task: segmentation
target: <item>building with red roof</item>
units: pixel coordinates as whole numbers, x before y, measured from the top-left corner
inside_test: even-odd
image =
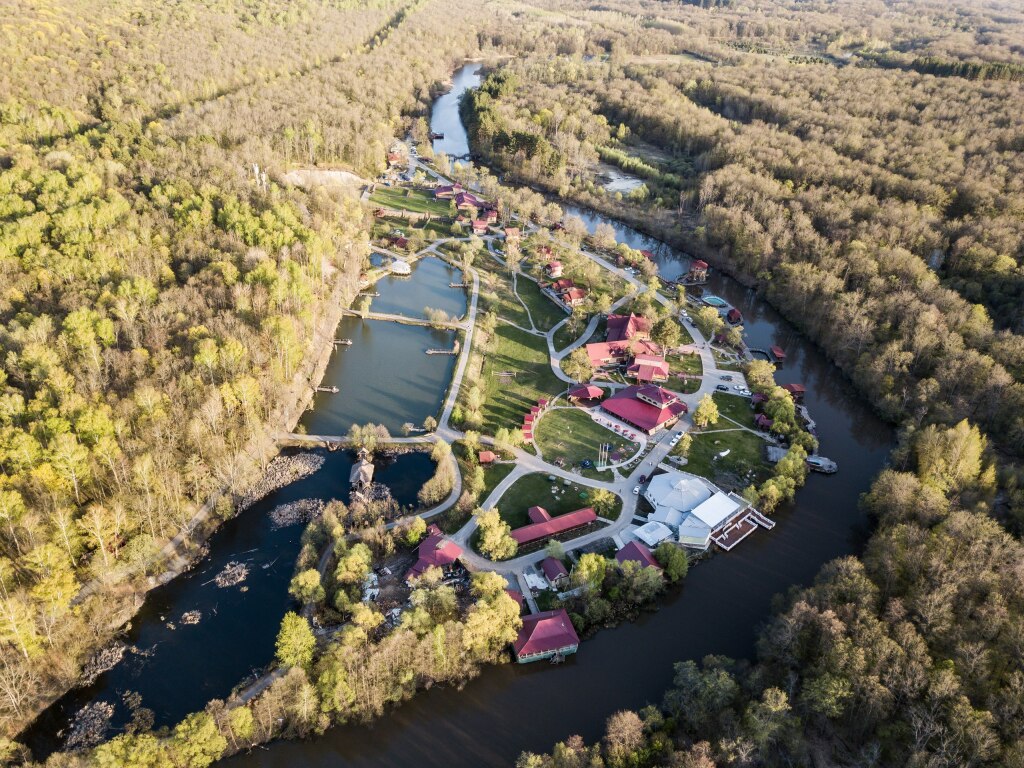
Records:
[[[762,413],[763,414],[757,414],[754,420],[755,426],[762,431],[768,431],[774,426],[774,420]]]
[[[661,570],[661,566],[653,555],[648,547],[641,543],[635,540],[630,542],[616,552],[615,557],[620,566],[627,562],[635,562],[639,563],[641,567],[651,567]]]
[[[781,363],[786,360],[786,354],[782,348],[776,345],[772,345],[769,349],[771,355],[775,361]]]
[[[552,519],[550,514],[542,507],[534,505],[528,509],[527,516],[531,523],[536,523],[545,522]]]
[[[594,522],[597,518],[595,511],[588,507],[540,522],[534,522],[511,531],[510,535],[519,545],[523,545],[537,542]]]
[[[479,212],[479,216],[490,224],[496,223],[498,219],[498,211],[494,208],[488,208]]]
[[[504,227],[504,233],[506,240],[519,240],[521,233],[519,227]]]
[[[454,199],[457,209],[462,210],[471,208],[480,209],[485,205],[485,201],[468,192],[458,192],[454,195]]]
[[[558,559],[551,557],[547,557],[541,563],[541,569],[550,586],[554,589],[560,589],[567,585],[569,581],[569,573],[564,564]]]
[[[542,290],[566,311],[571,312],[572,307],[579,306],[586,299],[587,293],[586,289],[578,286],[569,278],[561,278],[549,284],[542,285]]]
[[[490,464],[496,461],[497,455],[492,451],[488,450],[484,450],[479,452],[478,456],[478,460],[480,464]]]
[[[527,663],[556,656],[564,656],[578,652],[579,639],[566,611],[563,608],[540,613],[525,617],[518,636],[512,646],[518,663]]]
[[[802,402],[806,393],[805,387],[801,384],[795,383],[782,385],[782,388],[789,392],[795,402]]]
[[[727,321],[732,324],[739,324],[742,320],[742,315],[740,311],[735,308],[731,308],[728,312],[726,316]]]
[[[570,401],[590,401],[600,399],[604,394],[602,389],[595,385],[590,384],[588,385],[580,385],[569,389],[567,395]]]
[[[627,315],[608,315],[607,320],[607,326],[606,341],[613,342],[637,338],[646,340],[650,338],[650,323],[646,318],[631,313]]]
[[[670,370],[668,363],[662,355],[637,354],[626,371],[627,376],[634,379],[639,383],[644,384],[668,381]]]
[[[562,276],[563,265],[560,261],[554,260],[545,265],[545,274],[550,278],[554,279]]]
[[[434,197],[437,199],[450,199],[463,190],[462,186],[458,183],[451,185],[440,185],[434,188]]]
[[[655,385],[632,385],[616,392],[601,403],[601,408],[617,418],[648,434],[653,434],[659,430],[675,423],[688,410],[686,404],[680,401],[676,395]]]
[[[472,224],[472,230],[474,235],[483,235],[487,233],[488,229],[488,222],[483,219],[473,219]]]
[[[597,367],[604,367],[612,365],[620,365],[626,362],[632,357],[639,354],[654,355],[661,355],[658,347],[648,340],[640,339],[630,340],[624,339],[615,341],[597,342],[585,345],[586,350],[592,366]]]
[[[708,262],[698,259],[692,262],[690,270],[687,276],[689,281],[698,282],[706,282],[709,268]]]
[[[431,525],[428,529],[428,535],[420,543],[417,550],[418,558],[406,574],[406,581],[410,583],[418,578],[431,567],[439,567],[446,576],[456,567],[463,552],[462,548],[453,541],[445,537],[436,525]]]

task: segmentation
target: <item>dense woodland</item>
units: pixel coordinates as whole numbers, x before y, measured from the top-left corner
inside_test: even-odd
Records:
[[[822,346],[882,414],[903,427],[893,461],[863,500],[878,526],[863,556],[830,563],[811,588],[793,592],[760,636],[758,659],[752,666],[718,658],[680,663],[661,706],[611,716],[603,742],[590,746],[571,738],[547,756],[522,755],[520,766],[787,765],[814,764],[946,766],[1024,764],[1021,666],[1023,550],[1017,537],[1024,517],[1018,458],[1024,451],[1024,314],[1024,199],[1021,182],[1024,93],[1016,75],[1022,61],[1020,11],[976,5],[954,12],[922,2],[892,8],[868,2],[837,15],[826,4],[775,4],[756,12],[731,4],[716,9],[649,3],[594,12],[573,4],[544,4],[536,12],[550,28],[551,12],[565,14],[556,32],[537,39],[525,12],[513,34],[529,54],[491,67],[485,86],[464,105],[482,159],[519,180],[609,212],[694,250],[752,285]],[[626,196],[605,194],[594,175],[599,159],[645,179],[645,188]]]
[[[11,736],[48,698],[69,687],[92,652],[132,613],[137,598],[122,587],[166,568],[174,536],[204,535],[203,514],[232,515],[231,493],[240,493],[273,453],[270,431],[290,424],[330,327],[319,327],[354,294],[367,249],[366,214],[353,198],[321,188],[304,191],[281,182],[281,174],[298,164],[333,164],[369,175],[384,166],[384,145],[403,130],[402,115],[418,112],[470,44],[469,36],[429,3],[237,2],[182,5],[93,1],[14,4],[0,26],[0,192],[0,346],[0,725]]]
[[[0,723],[9,735],[77,677],[84,661],[132,611],[134,596],[113,586],[166,568],[165,546],[178,534],[201,534],[199,511],[232,514],[231,498],[273,452],[268,432],[284,421],[305,388],[317,326],[331,306],[350,300],[366,253],[367,214],[343,193],[285,185],[284,171],[314,164],[371,176],[383,168],[385,146],[421,114],[456,62],[470,53],[490,56],[487,83],[465,106],[477,153],[509,182],[523,182],[593,206],[696,251],[757,288],[824,349],[882,414],[901,426],[899,448],[863,502],[879,524],[863,556],[828,564],[814,585],[790,594],[761,635],[756,663],[682,661],[660,706],[613,715],[600,745],[571,739],[546,756],[523,755],[521,766],[648,765],[1024,765],[1024,679],[1021,675],[1024,491],[1024,229],[1024,14],[1011,3],[874,0],[668,3],[651,0],[465,3],[226,0],[187,5],[126,0],[15,1],[0,26],[0,347]],[[286,673],[250,705],[229,712],[217,701],[167,734],[126,736],[88,755],[54,757],[54,764],[206,766],[216,757],[271,738],[317,732],[333,723],[371,718],[431,681],[457,683],[499,655],[514,623],[495,584],[480,582],[473,605],[459,612],[444,590],[425,584],[411,624],[370,642],[380,616],[361,615],[340,641],[316,655],[301,617],[286,617],[278,652]],[[598,160],[643,178],[645,185],[627,197],[605,194],[593,177]],[[544,219],[553,215],[538,196],[518,195]],[[364,549],[338,552],[365,566]]]

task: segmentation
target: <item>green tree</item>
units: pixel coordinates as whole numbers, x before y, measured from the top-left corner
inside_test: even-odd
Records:
[[[313,603],[321,603],[325,598],[325,591],[321,583],[320,573],[314,568],[309,568],[295,575],[290,583],[289,592],[295,599],[304,604]]]
[[[653,326],[651,330],[651,339],[658,344],[666,348],[674,348],[678,346],[681,340],[681,330],[677,322],[672,317],[665,317],[658,320]]]
[[[563,359],[562,364],[562,368],[566,375],[575,380],[581,382],[590,381],[594,374],[594,368],[591,362],[585,347],[580,347],[572,351],[567,358]]]
[[[699,428],[703,429],[718,422],[719,418],[719,412],[718,407],[713,397],[709,393],[705,393],[701,398],[693,414],[693,423]]]
[[[206,768],[221,757],[228,745],[226,740],[219,730],[213,718],[205,712],[190,714],[175,727],[169,745],[171,752],[175,757],[175,763],[186,768]]]
[[[583,553],[572,570],[571,581],[574,587],[582,587],[591,592],[598,592],[603,584],[608,568],[608,559],[596,553]]]
[[[502,519],[499,512],[495,507],[491,509],[477,509],[474,513],[477,518],[477,524],[479,535],[479,551],[484,555],[495,560],[504,560],[513,557],[517,550],[517,544],[510,534],[511,529],[508,523]]]
[[[686,552],[680,547],[668,540],[660,543],[654,552],[654,556],[663,569],[666,579],[671,583],[675,583],[685,578],[688,572],[689,562]]]
[[[316,644],[316,639],[306,619],[293,612],[288,612],[284,617],[276,642],[276,657],[283,666],[295,666],[306,668],[312,663]]]
[[[591,498],[591,506],[600,517],[608,517],[614,513],[618,504],[618,497],[611,491],[604,489],[597,489],[593,491]]]

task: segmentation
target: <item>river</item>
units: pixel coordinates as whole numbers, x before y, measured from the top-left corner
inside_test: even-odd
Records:
[[[743,311],[748,339],[754,348],[777,342],[788,352],[789,361],[777,376],[780,383],[800,382],[808,386],[805,401],[818,425],[822,454],[838,461],[840,472],[830,477],[812,475],[793,504],[776,513],[778,524],[772,532],[758,531],[729,554],[718,554],[692,570],[682,589],[638,622],[603,631],[582,644],[579,653],[557,669],[545,664],[489,668],[462,690],[436,689],[422,693],[370,727],[347,726],[333,729],[320,738],[299,742],[284,742],[224,761],[230,768],[409,766],[455,768],[512,764],[521,750],[546,751],[556,742],[578,732],[590,741],[600,737],[605,719],[615,711],[658,702],[671,680],[673,662],[716,654],[752,658],[758,628],[772,613],[772,598],[792,586],[809,584],[826,561],[860,551],[868,533],[868,521],[858,507],[858,498],[884,464],[893,440],[892,430],[878,418],[825,356],[752,292],[725,276],[714,274],[709,287]],[[458,148],[466,138],[457,109],[460,90],[477,85],[479,64],[470,64],[455,73],[453,90],[434,103],[431,128]],[[603,220],[615,227],[619,240],[654,252],[665,277],[676,277],[688,269],[688,256],[603,216],[566,206],[567,213],[581,216],[591,229]]]
[[[348,475],[355,457],[349,452],[313,451],[326,459],[322,468],[314,475],[274,492],[222,526],[208,542],[209,552],[192,570],[150,592],[123,639],[133,650],[92,684],[69,692],[43,713],[21,737],[40,759],[64,744],[60,733],[85,705],[102,701],[115,706],[109,737],[117,734],[132,718],[124,695],[137,693],[141,706],[153,711],[155,726],[173,725],[214,698],[224,698],[247,676],[271,662],[281,618],[294,604],[287,593],[304,525],[275,528],[267,513],[279,505],[302,499],[348,500]],[[425,355],[426,348],[452,346],[454,332],[347,317],[341,323],[335,337],[352,338],[352,347],[337,347],[324,378],[324,386],[339,386],[339,393],[320,393],[301,422],[310,433],[345,434],[353,423],[380,422],[397,435],[406,421],[419,425],[428,416],[437,414],[455,365],[455,357]],[[458,317],[466,313],[465,289],[448,287],[463,280],[460,271],[433,257],[416,262],[412,278],[385,277],[378,283],[372,309],[421,317],[423,308],[431,305]],[[376,457],[375,481],[388,485],[399,504],[415,506],[418,489],[433,475],[434,465],[426,453],[405,453],[394,458]],[[243,584],[223,589],[210,581],[231,561],[245,562],[251,570]],[[179,619],[186,611],[200,611],[199,624],[183,625]]]

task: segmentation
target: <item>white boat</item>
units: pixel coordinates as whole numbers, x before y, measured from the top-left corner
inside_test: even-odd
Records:
[[[838,471],[838,467],[837,463],[825,457],[815,455],[807,457],[806,462],[809,468],[813,471],[828,474],[832,474]]]

